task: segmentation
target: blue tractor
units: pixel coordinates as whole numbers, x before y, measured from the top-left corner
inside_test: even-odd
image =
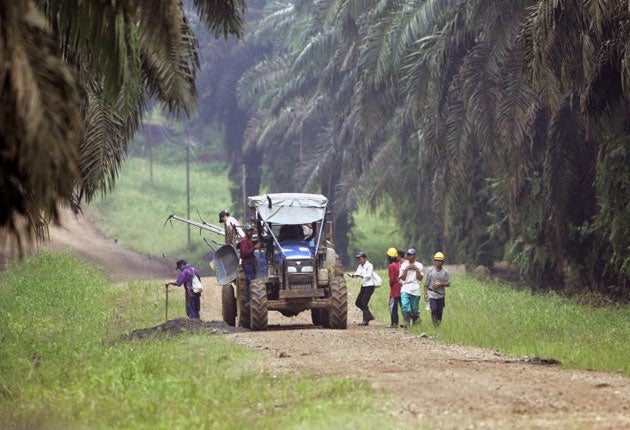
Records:
[[[313,324],[328,328],[344,330],[347,326],[347,293],[341,262],[333,247],[334,239],[332,221],[327,219],[327,197],[317,194],[289,193],[279,193],[248,197],[249,219],[255,224],[256,234],[253,239],[261,243],[260,249],[255,252],[257,263],[256,279],[250,282],[248,295],[245,275],[239,264],[238,243],[227,243],[215,252],[213,261],[222,290],[223,320],[231,326],[237,325],[255,330],[266,330],[268,325],[268,311],[277,311],[288,317],[294,316],[303,311],[310,310]]]

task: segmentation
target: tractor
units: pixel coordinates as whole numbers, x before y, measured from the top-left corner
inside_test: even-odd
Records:
[[[287,317],[295,316],[303,311],[310,310],[313,324],[332,329],[345,329],[347,325],[347,292],[340,259],[335,251],[333,227],[327,211],[328,199],[321,194],[287,193],[277,193],[248,197],[249,220],[255,225],[256,234],[253,241],[261,243],[261,247],[255,253],[257,263],[256,278],[250,282],[248,295],[245,273],[239,263],[238,244],[231,234],[225,234],[227,243],[214,252],[213,260],[218,282],[222,289],[222,315],[225,322],[232,326],[238,325],[253,330],[267,330],[269,311],[277,311]],[[204,223],[198,223],[175,216],[170,217],[216,232],[221,228]]]

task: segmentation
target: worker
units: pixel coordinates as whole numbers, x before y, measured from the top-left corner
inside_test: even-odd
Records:
[[[166,288],[170,285],[181,287],[183,285],[185,292],[185,307],[187,315],[190,319],[200,319],[200,299],[201,293],[195,293],[192,288],[193,276],[195,276],[201,281],[200,272],[195,268],[189,265],[185,260],[181,259],[176,262],[176,269],[180,271],[180,273],[176,281],[167,283]]]
[[[421,263],[416,261],[416,250],[413,248],[409,248],[406,253],[407,260],[401,265],[399,277],[401,281],[401,302],[403,317],[405,322],[403,327],[409,328],[411,324],[420,323],[420,311],[419,307],[420,295],[420,282],[423,277],[423,267]]]
[[[397,248],[388,248],[387,254],[389,265],[389,282],[390,288],[389,303],[390,317],[391,323],[390,327],[394,328],[398,327],[399,317],[398,310],[401,306],[401,286],[399,276],[401,264],[398,257],[399,256]]]
[[[259,242],[254,244],[252,239],[254,231],[254,228],[249,224],[244,225],[245,235],[240,243],[240,253],[241,263],[246,279],[246,302],[249,301],[250,293],[250,282],[256,278],[256,274],[257,262],[254,253],[255,249],[260,249],[261,243]]]
[[[431,315],[434,325],[437,326],[441,323],[443,312],[445,305],[445,288],[450,286],[450,277],[448,271],[443,266],[445,259],[443,252],[436,252],[434,256],[434,266],[428,271],[424,286],[424,295],[425,301],[428,301],[431,312]]]
[[[230,243],[235,244],[237,241],[237,239],[245,237],[245,233],[241,227],[239,221],[235,218],[231,216],[228,210],[222,210],[219,214],[219,222],[225,224],[226,236],[226,243]],[[234,237],[238,233],[238,238]]]
[[[367,326],[371,320],[375,319],[369,308],[369,301],[374,291],[374,271],[373,266],[367,259],[365,252],[359,252],[356,256],[359,264],[354,274],[348,274],[348,276],[355,278],[361,278],[361,287],[360,292],[356,300],[355,305],[362,311],[363,319],[358,325]]]
[[[300,241],[304,241],[304,231],[302,225],[296,224],[286,224],[281,226],[278,237],[278,242]]]

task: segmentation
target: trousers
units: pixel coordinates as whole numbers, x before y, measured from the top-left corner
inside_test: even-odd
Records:
[[[401,298],[399,297],[391,297],[389,300],[389,307],[390,311],[391,325],[393,325],[397,326],[399,322],[399,316],[398,312],[399,306],[402,310],[401,302]]]
[[[402,291],[401,296],[401,307],[403,315],[408,314],[415,320],[420,316],[419,304],[420,300],[420,296],[413,295]]]
[[[430,298],[429,301],[431,312],[431,316],[434,324],[438,325],[442,321],[443,310],[445,306],[445,299],[444,297],[437,299]]]
[[[355,305],[362,311],[363,315],[363,321],[368,322],[374,318],[374,317],[369,308],[369,301],[374,291],[374,286],[362,286],[356,300]]]
[[[186,296],[185,305],[186,303],[186,313],[189,318],[194,319],[200,319],[200,295],[196,294],[191,295],[193,296]]]

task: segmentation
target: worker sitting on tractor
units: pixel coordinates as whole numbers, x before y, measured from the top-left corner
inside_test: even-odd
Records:
[[[279,242],[298,241],[304,241],[304,233],[302,225],[296,224],[288,224],[282,226],[279,232],[279,236],[278,238]]]

